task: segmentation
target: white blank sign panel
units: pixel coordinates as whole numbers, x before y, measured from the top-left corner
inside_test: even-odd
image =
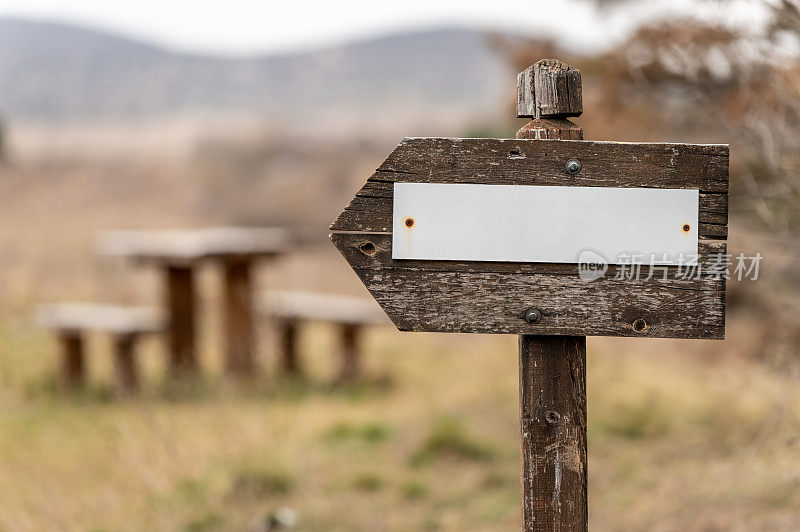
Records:
[[[394,183],[392,258],[397,259],[575,263],[583,261],[581,255],[587,250],[598,254],[610,264],[638,262],[668,265],[687,260],[697,255],[699,190],[680,189],[581,187],[419,183]]]

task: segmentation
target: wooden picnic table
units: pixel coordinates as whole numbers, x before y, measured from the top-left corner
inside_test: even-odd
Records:
[[[97,253],[102,256],[124,258],[135,262],[153,264],[163,271],[166,286],[165,301],[169,318],[167,329],[169,341],[170,367],[175,373],[196,372],[198,368],[196,352],[196,297],[194,283],[195,268],[202,261],[214,260],[222,264],[224,273],[224,294],[223,305],[226,369],[229,374],[239,376],[252,375],[255,365],[255,342],[252,271],[255,260],[273,258],[287,251],[290,241],[290,232],[282,228],[261,228],[222,227],[194,230],[146,231],[135,230],[102,232],[97,239]]]

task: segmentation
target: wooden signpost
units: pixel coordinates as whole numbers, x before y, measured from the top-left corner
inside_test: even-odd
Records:
[[[587,490],[586,335],[722,339],[725,326],[725,276],[720,274],[720,261],[726,252],[728,189],[728,145],[586,142],[581,129],[567,119],[583,113],[580,71],[559,61],[546,58],[523,72],[518,77],[518,116],[533,119],[511,139],[406,138],[391,153],[332,224],[331,239],[396,326],[405,331],[519,334],[522,530],[586,530],[588,521]]]

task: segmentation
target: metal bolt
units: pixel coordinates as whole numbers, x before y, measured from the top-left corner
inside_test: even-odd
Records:
[[[541,319],[542,315],[540,310],[535,308],[531,308],[526,311],[525,318],[527,322],[532,324],[539,323]]]
[[[566,171],[571,174],[575,174],[581,171],[582,167],[581,162],[576,159],[569,159],[566,164]]]
[[[559,413],[554,411],[547,411],[545,415],[545,421],[550,425],[555,425],[559,423],[560,417]]]

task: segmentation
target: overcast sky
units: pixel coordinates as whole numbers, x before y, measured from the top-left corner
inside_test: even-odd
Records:
[[[90,0],[0,0],[0,16],[16,16],[66,21],[108,29],[162,44],[175,49],[228,54],[284,51],[311,48],[399,31],[444,26],[461,26],[510,30],[525,34],[558,36],[562,45],[580,51],[608,45],[621,37],[641,17],[665,17],[664,12],[698,12],[697,0],[657,0],[632,2],[611,14],[599,12],[587,0],[562,0],[555,2],[532,0],[407,0],[401,2],[384,2],[376,0],[325,0],[311,1],[289,0]],[[736,23],[751,21],[758,13],[749,0],[742,0],[735,9],[706,6],[705,11],[708,16],[729,19]]]

